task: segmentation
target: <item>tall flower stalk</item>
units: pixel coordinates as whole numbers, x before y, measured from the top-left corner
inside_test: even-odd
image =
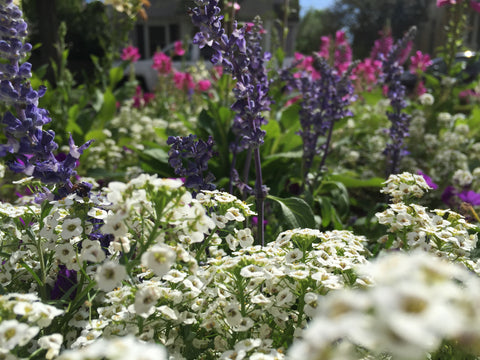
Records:
[[[58,160],[53,153],[59,146],[54,140],[55,133],[51,130],[44,130],[43,126],[51,121],[48,111],[38,107],[38,100],[46,93],[46,88],[42,86],[36,92],[31,86],[27,79],[31,77],[31,63],[21,61],[31,50],[32,46],[28,43],[24,43],[24,39],[27,35],[27,25],[23,19],[21,10],[10,0],[1,0],[0,5],[0,56],[4,60],[0,65],[0,100],[12,110],[6,112],[1,121],[6,139],[6,144],[0,144],[0,157],[7,157],[7,165],[12,171],[34,177],[47,184],[58,184],[60,193],[66,193],[71,191],[73,185],[70,179],[75,173],[79,157],[89,145],[91,141],[77,148],[71,136],[69,141],[70,151],[62,160]]]
[[[295,86],[299,91],[301,95],[301,107],[299,114],[301,129],[298,134],[302,137],[303,143],[303,151],[302,174],[304,178],[304,185],[307,181],[307,178],[313,164],[315,156],[322,154],[318,170],[319,174],[323,173],[326,160],[329,150],[334,124],[339,120],[347,116],[352,116],[348,106],[351,102],[353,95],[353,87],[349,77],[353,66],[351,66],[340,76],[334,68],[327,63],[327,60],[317,55],[313,63],[314,68],[320,74],[319,78],[314,79],[310,74],[306,73],[294,80]],[[321,144],[319,142],[320,137],[326,137],[326,141]]]
[[[381,55],[382,65],[382,81],[388,88],[387,96],[390,100],[392,111],[387,111],[387,116],[391,123],[389,131],[390,141],[387,145],[384,151],[388,162],[387,166],[386,177],[390,175],[398,172],[399,163],[404,151],[404,140],[408,135],[409,124],[411,116],[402,111],[407,105],[405,99],[405,87],[401,82],[401,77],[403,72],[403,68],[399,61],[403,51],[408,45],[416,34],[416,27],[412,27],[401,40],[396,43],[390,50],[387,55]]]
[[[243,27],[239,27],[234,22],[231,34],[227,35],[223,27],[218,0],[196,0],[197,7],[189,11],[194,25],[198,27],[200,31],[194,36],[194,42],[201,48],[208,46],[212,48],[214,53],[211,59],[213,64],[222,65],[225,71],[231,73],[232,77],[237,81],[234,90],[236,100],[232,107],[237,113],[235,117],[232,130],[237,135],[237,141],[234,147],[236,152],[247,149],[252,151],[256,171],[255,194],[259,219],[258,224],[258,237],[263,247],[264,244],[264,231],[263,227],[264,213],[264,203],[267,193],[262,181],[261,160],[259,146],[263,144],[265,133],[261,128],[262,124],[266,123],[266,119],[262,116],[262,112],[268,110],[271,102],[268,93],[270,83],[264,63],[270,59],[270,54],[263,52],[260,44],[262,32],[260,21],[256,20],[255,24],[248,23]]]

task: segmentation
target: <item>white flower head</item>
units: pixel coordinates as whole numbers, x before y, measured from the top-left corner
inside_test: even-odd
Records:
[[[124,266],[110,261],[108,261],[98,268],[95,278],[97,282],[99,288],[104,291],[110,291],[121,284],[121,281],[127,276],[126,270]]]
[[[43,336],[38,340],[38,344],[42,349],[46,349],[47,351],[45,358],[49,360],[53,358],[58,355],[63,341],[63,336],[60,334],[57,333],[49,335]]]
[[[17,345],[22,346],[27,344],[39,331],[39,327],[35,326],[30,326],[24,323],[21,323],[16,320],[3,320],[0,324],[0,349],[11,350],[17,346]]]
[[[62,226],[62,230],[61,234],[60,234],[63,239],[66,240],[73,238],[73,237],[81,235],[83,230],[82,225],[81,219],[79,218],[74,218],[72,219],[65,219]]]
[[[157,244],[152,247],[146,252],[141,256],[141,264],[146,267],[150,269],[157,275],[161,277],[168,272],[175,261],[176,257],[176,253],[168,246],[164,244]]]

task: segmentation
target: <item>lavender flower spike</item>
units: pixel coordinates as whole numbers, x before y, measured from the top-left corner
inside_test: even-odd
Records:
[[[172,146],[169,152],[169,164],[173,167],[175,174],[185,177],[185,187],[194,189],[195,191],[204,190],[213,190],[217,187],[211,182],[216,178],[209,172],[204,176],[204,172],[208,170],[208,162],[214,154],[213,149],[214,142],[211,136],[206,142],[202,140],[196,140],[196,135],[190,135],[187,137],[176,137],[170,136],[167,140],[167,144]]]
[[[406,48],[408,44],[414,37],[416,33],[416,27],[412,27],[402,39],[393,46],[387,56],[381,55],[382,63],[382,69],[383,73],[382,78],[383,83],[388,86],[388,96],[393,111],[388,111],[387,115],[391,123],[389,133],[391,141],[386,147],[384,152],[387,157],[388,163],[386,177],[390,175],[398,172],[398,167],[400,159],[404,151],[404,139],[409,135],[408,131],[410,120],[410,115],[401,111],[407,106],[405,100],[405,87],[401,82],[401,76],[403,72],[403,67],[399,64],[399,60],[402,50]]]
[[[301,129],[299,133],[303,141],[303,171],[304,179],[306,179],[313,162],[315,156],[323,152],[323,154],[319,168],[320,172],[322,172],[329,149],[333,127],[336,122],[341,119],[352,114],[348,107],[353,98],[353,86],[349,78],[353,65],[340,77],[334,68],[330,66],[323,57],[315,56],[314,66],[321,76],[317,80],[313,80],[310,74],[305,73],[299,78],[294,80],[295,86],[300,92],[302,96],[301,105],[301,109],[299,113]],[[321,145],[317,144],[320,136],[326,136],[326,142]]]
[[[237,80],[234,92],[237,101],[231,107],[237,112],[232,129],[239,138],[234,147],[237,151],[248,149],[252,150],[255,164],[256,180],[255,192],[257,203],[257,210],[259,217],[258,236],[262,245],[264,245],[263,226],[263,210],[266,193],[265,188],[262,184],[261,162],[259,148],[263,141],[265,134],[261,127],[266,121],[261,112],[268,110],[271,102],[268,93],[270,82],[267,76],[265,64],[270,58],[270,53],[263,53],[260,43],[262,31],[261,24],[257,19],[254,26],[247,25],[239,29],[234,22],[232,32],[228,37],[223,28],[218,0],[196,0],[197,7],[189,11],[194,25],[198,27],[200,31],[194,36],[194,42],[201,47],[209,46],[213,49],[214,54],[211,59],[212,63],[222,65],[226,72],[231,73],[233,78]]]
[[[1,120],[3,130],[7,140],[7,144],[0,144],[0,157],[7,157],[7,164],[12,171],[32,176],[48,184],[54,183],[59,185],[62,190],[68,192],[72,185],[70,179],[75,173],[74,169],[78,164],[79,155],[90,145],[91,141],[79,147],[75,145],[70,137],[70,152],[63,161],[58,161],[53,152],[59,147],[54,140],[55,133],[50,130],[44,130],[43,126],[51,121],[47,110],[38,108],[38,101],[46,92],[46,87],[40,87],[37,91],[32,89],[27,79],[31,77],[31,64],[21,61],[32,48],[30,44],[22,42],[27,35],[27,25],[23,19],[21,10],[10,0],[1,0],[0,5],[0,56],[3,60],[0,64],[0,101],[13,108],[15,112],[7,111]]]

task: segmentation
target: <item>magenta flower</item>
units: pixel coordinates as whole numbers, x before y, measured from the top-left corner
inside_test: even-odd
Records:
[[[180,90],[187,91],[195,88],[195,84],[192,77],[190,73],[184,72],[176,72],[174,75],[173,80],[175,84],[175,87],[179,89]]]
[[[138,48],[134,47],[131,45],[128,46],[122,50],[121,59],[125,61],[137,62],[140,58],[141,57],[139,52]]]
[[[480,2],[471,0],[470,3],[470,7],[475,11],[479,13],[480,13]]]
[[[330,55],[330,46],[331,38],[328,36],[323,36],[322,35],[321,40],[320,50],[318,54],[322,57],[326,59],[328,59]]]
[[[446,5],[454,5],[458,2],[455,0],[437,0],[437,7],[442,7]]]
[[[381,70],[382,63],[378,60],[374,60],[371,58],[366,58],[361,62],[353,69],[351,78],[354,82],[357,89],[371,91],[372,85],[377,83]]]
[[[346,33],[340,30],[335,33],[335,41],[332,40],[330,36],[322,36],[321,39],[322,43],[318,55],[328,60],[333,50],[333,64],[335,69],[341,74],[347,70],[350,65],[352,61],[352,51],[350,46],[346,39]]]
[[[416,51],[415,55],[411,56],[410,59],[410,71],[413,73],[420,71],[423,72],[432,64],[432,62],[429,54],[424,54],[420,51]]]
[[[153,57],[153,63],[152,68],[158,71],[158,73],[163,75],[171,73],[172,69],[172,62],[171,58],[164,53],[162,52],[156,52]]]
[[[174,54],[178,56],[183,56],[185,53],[185,49],[184,51],[182,41],[175,41],[174,46]]]
[[[211,83],[209,80],[200,80],[197,84],[197,90],[201,92],[204,92],[210,89],[212,84]]]
[[[140,86],[136,86],[136,93],[133,98],[134,102],[132,106],[136,108],[141,108],[145,106],[149,103],[155,98],[155,94],[146,92],[144,94]]]

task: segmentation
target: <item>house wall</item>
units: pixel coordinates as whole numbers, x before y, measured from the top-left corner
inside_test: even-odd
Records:
[[[133,44],[138,47],[143,58],[151,58],[157,49],[163,49],[168,45],[178,40],[191,41],[196,30],[193,26],[187,12],[194,4],[192,0],[150,0],[151,5],[147,10],[148,19],[144,21],[138,21],[130,37]],[[281,38],[278,24],[284,20],[282,11],[285,0],[237,0],[241,7],[236,16],[239,22],[250,22],[257,15],[261,17],[266,33],[264,37],[264,47],[266,51],[272,51],[283,43]],[[299,23],[298,8],[298,0],[288,0],[293,11],[288,20],[289,29],[285,45],[287,55],[292,55],[295,48],[295,39]]]
[[[430,1],[428,13],[428,20],[418,26],[417,41],[416,39],[417,48],[423,51],[431,54],[435,54],[438,47],[445,44],[445,32],[444,28],[447,23],[447,11],[446,7],[438,8],[435,0]],[[468,25],[464,37],[464,45],[471,50],[478,51],[480,50],[480,14],[469,8],[468,21]]]

